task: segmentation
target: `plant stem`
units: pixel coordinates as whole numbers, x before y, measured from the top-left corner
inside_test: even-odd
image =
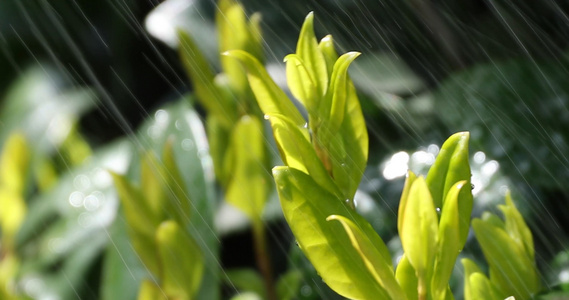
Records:
[[[418,276],[418,299],[421,300],[426,300],[427,298],[427,289],[425,285],[425,283],[424,276]]]
[[[267,247],[265,228],[263,222],[259,219],[253,222],[253,235],[254,244],[256,255],[256,259],[257,265],[261,272],[262,276],[264,280],[268,300],[278,300],[276,292],[272,275],[272,270],[269,253],[268,254]]]

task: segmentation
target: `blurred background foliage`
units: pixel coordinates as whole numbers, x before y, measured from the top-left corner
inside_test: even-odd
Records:
[[[159,154],[167,139],[173,140],[175,157],[188,189],[204,216],[193,225],[194,234],[205,237],[200,246],[211,250],[206,265],[242,268],[255,266],[250,233],[245,216],[220,201],[220,189],[213,183],[213,172],[203,128],[205,111],[187,95],[192,91],[176,52],[176,27],[189,33],[214,67],[220,68],[214,24],[215,0],[86,1],[8,0],[0,3],[0,145],[5,146],[11,133],[18,132],[26,137],[29,163],[25,165],[25,188],[21,193],[28,211],[12,248],[20,256],[20,287],[29,298],[54,299],[132,299],[147,272],[126,239],[126,228],[108,170],[138,178],[140,154],[149,150]],[[285,87],[283,56],[293,52],[302,20],[309,10],[317,13],[316,34],[332,33],[340,52],[355,50],[364,53],[349,70],[359,92],[370,135],[370,160],[357,196],[358,209],[383,237],[394,254],[402,252],[395,226],[397,205],[406,168],[422,174],[432,163],[444,138],[457,131],[470,130],[475,206],[474,215],[502,200],[507,186],[513,190],[519,207],[535,235],[538,264],[548,287],[562,289],[569,284],[568,224],[569,136],[569,56],[569,2],[553,0],[381,1],[357,0],[321,1],[277,1],[243,0],[246,13],[260,12],[267,67],[278,83]],[[275,273],[281,274],[291,267],[288,286],[302,299],[334,298],[295,245],[275,201],[271,201],[265,212]],[[256,290],[247,283],[212,273],[212,277],[229,281],[223,295],[233,295],[236,290]],[[482,257],[476,243],[467,243],[468,257]],[[457,276],[450,284],[459,289],[462,281]],[[219,236],[210,234],[214,227]]]

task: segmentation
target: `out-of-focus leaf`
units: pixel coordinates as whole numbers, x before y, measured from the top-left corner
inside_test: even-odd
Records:
[[[218,118],[210,114],[207,119],[206,125],[207,129],[208,139],[210,147],[210,154],[212,158],[216,178],[222,186],[226,187],[232,175],[226,172],[227,167],[231,163],[224,161],[227,155],[229,140],[230,140],[229,135],[231,128],[225,128]]]
[[[30,159],[30,151],[25,138],[23,134],[19,133],[15,133],[10,135],[3,147],[0,159],[0,187],[7,189],[17,194],[22,194],[24,191],[24,187]]]
[[[436,208],[442,208],[444,205],[444,201],[452,186],[458,182],[465,180],[468,186],[471,182],[471,171],[468,158],[468,145],[470,134],[467,132],[460,132],[453,135],[446,140],[441,149],[433,165],[430,169],[426,180]],[[459,194],[458,202],[460,235],[460,244],[465,244],[470,225],[470,218],[472,210],[473,200],[471,190],[463,188]]]
[[[254,293],[250,292],[245,292],[247,293],[242,293],[238,295],[232,297],[231,300],[260,300],[265,299],[260,296]]]
[[[332,215],[327,218],[327,221],[334,220],[339,221],[344,228],[350,240],[352,245],[363,261],[368,271],[375,280],[379,284],[386,290],[391,299],[405,299],[405,295],[395,278],[391,264],[391,256],[386,256],[377,249],[368,238],[358,227],[353,221],[345,217],[337,215]],[[379,238],[375,232],[375,235]]]
[[[331,215],[341,215],[351,220],[358,226],[368,223],[348,207],[341,199],[336,197],[320,187],[306,173],[287,167],[275,167],[273,171],[281,204],[285,217],[301,248],[326,283],[339,294],[347,298],[362,299],[387,298],[388,294],[373,278],[368,272],[362,259],[354,250],[347,235],[340,224],[326,222],[326,218]]]
[[[37,161],[35,165],[34,173],[36,182],[37,182],[38,188],[42,192],[46,192],[57,183],[58,175],[55,167],[51,160],[44,156],[38,155]]]
[[[422,280],[426,285],[428,281],[427,275],[434,266],[434,259],[436,252],[436,246],[438,238],[438,220],[436,211],[424,177],[419,177],[413,181],[410,188],[408,197],[403,214],[399,217],[404,219],[401,222],[401,230],[399,233],[404,251],[407,258],[417,273],[419,284]]]
[[[2,120],[2,128],[0,132],[0,144],[13,132],[18,131],[24,133],[27,139],[34,142],[34,147],[29,151],[49,155],[54,154],[63,142],[72,128],[73,122],[82,114],[94,107],[97,102],[95,93],[91,89],[81,88],[64,88],[65,80],[47,63],[43,62],[35,67],[24,70],[17,80],[4,95],[0,112],[0,120]]]
[[[265,115],[271,115],[278,114],[286,116],[297,126],[302,126],[306,123],[302,116],[284,92],[276,85],[260,62],[248,53],[240,50],[233,50],[223,53],[223,55],[227,55],[239,60],[246,68],[250,84],[259,105],[262,111]]]
[[[239,49],[248,52],[261,61],[263,56],[259,24],[259,16],[255,15],[248,19],[242,6],[235,1],[231,0],[225,0],[218,3],[219,10],[216,14],[216,22],[218,31],[219,47],[219,53],[231,50]],[[239,100],[244,101],[240,98],[246,97],[250,90],[246,75],[242,65],[236,60],[222,55],[221,60],[224,74],[227,74],[232,91],[236,94]],[[246,105],[244,102],[240,105]]]
[[[161,224],[156,233],[157,251],[161,262],[162,278],[161,286],[169,298],[180,299],[194,299],[201,284],[204,268],[204,263],[200,248],[189,234],[183,231],[175,221],[166,221]]]
[[[539,276],[534,263],[526,252],[523,245],[514,241],[503,228],[496,227],[492,224],[480,219],[473,219],[472,224],[476,237],[480,244],[485,257],[490,267],[490,279],[495,286],[499,291],[499,296],[503,298],[514,295],[517,299],[528,299],[541,288]]]
[[[76,292],[82,293],[86,290],[84,276],[109,241],[106,230],[115,218],[118,202],[111,177],[107,170],[124,173],[132,154],[131,144],[122,140],[95,151],[92,157],[79,166],[74,167],[68,172],[62,174],[56,185],[40,195],[29,200],[28,214],[18,233],[16,242],[18,251],[22,259],[21,275],[22,281],[33,280],[38,283],[34,298],[41,296],[58,297],[64,299],[75,297]],[[54,268],[59,269],[56,276],[53,272]]]
[[[214,72],[193,40],[187,33],[179,30],[178,34],[180,42],[179,47],[180,56],[189,78],[193,84],[196,97],[205,108],[212,114],[216,116],[223,126],[227,128],[231,127],[235,120],[236,116],[235,111],[230,108],[234,105],[232,103],[214,82]]]
[[[167,299],[167,298],[162,290],[158,285],[153,282],[149,280],[143,280],[140,287],[138,295],[137,300],[150,300]]]
[[[155,232],[159,225],[162,219],[162,210],[153,210],[149,204],[147,199],[142,193],[140,189],[132,185],[126,177],[118,174],[112,174],[119,197],[124,208],[124,212],[128,223],[128,232],[134,248],[148,269],[154,274],[159,274],[159,268],[155,255],[156,247],[154,239]]]
[[[471,284],[470,277],[472,275],[475,273],[482,273],[482,272],[478,266],[471,260],[466,258],[465,258],[461,260],[464,270],[464,296],[465,300],[475,300],[475,298],[473,298],[472,289],[473,288]]]
[[[20,263],[17,257],[13,254],[8,252],[4,255],[0,261],[0,283],[2,284],[0,287],[0,295],[1,299],[5,299],[9,300],[12,299],[16,299],[17,292],[14,288],[13,281],[18,273]]]
[[[155,38],[163,42],[175,50],[179,44],[178,30],[184,30],[190,33],[201,51],[202,51],[210,64],[219,67],[219,53],[217,44],[218,40],[212,37],[216,35],[216,31],[215,24],[208,18],[204,18],[204,12],[199,1],[179,0],[168,0],[162,2],[158,5],[146,16],[145,23],[145,29]]]
[[[148,119],[138,131],[137,137],[140,146],[144,146],[145,150],[153,150],[158,158],[163,152],[165,143],[171,143],[171,149],[183,183],[184,191],[187,195],[186,199],[191,199],[191,209],[189,223],[183,228],[190,232],[201,249],[205,265],[210,266],[218,265],[218,258],[219,241],[214,224],[214,213],[217,209],[217,203],[214,188],[214,175],[211,158],[208,152],[208,142],[202,122],[199,116],[191,106],[189,101],[177,101],[158,110],[153,117]],[[219,268],[205,268],[201,287],[196,299],[219,299]],[[140,174],[139,164],[133,164],[129,173],[134,174]]]
[[[281,275],[277,282],[277,287],[276,285],[278,300],[291,300],[296,298],[301,285],[302,273],[298,270],[288,270],[285,274]]]
[[[189,198],[189,194],[185,189],[185,185],[177,165],[173,148],[173,140],[169,139],[164,146],[163,155],[163,161],[165,169],[164,175],[168,184],[168,203],[166,204],[166,208],[169,215],[174,219],[182,226],[188,225],[191,212],[191,199]]]
[[[400,286],[401,286],[407,297],[407,299],[418,299],[418,292],[417,288],[418,284],[418,281],[415,270],[407,258],[405,253],[401,258],[397,267],[395,275],[398,282]]]
[[[141,260],[140,256],[136,253],[128,236],[126,220],[118,220],[113,223],[108,232],[110,240],[104,255],[105,258],[103,263],[102,278],[100,293],[100,298],[104,300],[123,299],[135,299],[136,295],[141,293],[139,285],[144,284],[145,279],[151,281],[152,276]]]
[[[72,123],[72,124],[65,138],[61,144],[59,149],[60,155],[64,156],[66,160],[66,165],[78,165],[88,158],[92,155],[91,147],[87,142],[82,136],[78,130],[78,125],[76,121]]]
[[[231,136],[230,146],[234,152],[234,160],[235,164],[233,168],[232,178],[229,184],[226,195],[227,201],[248,215],[251,220],[259,220],[262,214],[267,197],[270,181],[265,163],[267,161],[266,154],[265,143],[262,124],[258,119],[252,116],[244,116],[237,124]]]
[[[504,215],[505,219],[505,224],[504,228],[510,237],[517,243],[521,244],[524,248],[530,259],[530,260],[534,261],[535,259],[534,247],[532,234],[519,211],[517,209],[511,198],[511,193],[508,191],[505,198],[506,205],[500,205],[498,206]]]
[[[325,95],[327,91],[329,78],[325,59],[318,45],[318,43],[314,33],[314,15],[311,11],[306,17],[300,32],[296,49],[296,53],[305,66],[309,74],[316,89],[316,95],[317,99]]]
[[[466,181],[461,181],[453,185],[447,194],[441,214],[438,233],[439,238],[433,275],[431,286],[431,294],[434,299],[444,299],[448,287],[448,283],[451,276],[454,265],[459,253],[465,244],[460,244],[460,216],[458,208],[459,194],[463,188],[470,189],[470,186],[466,185]]]
[[[353,72],[351,72],[351,76],[359,91],[375,97],[379,93],[387,93],[399,95],[407,95],[417,93],[426,87],[422,81],[405,63],[403,59],[392,53],[378,52],[368,53],[354,63]]]
[[[266,294],[265,287],[263,279],[260,274],[256,271],[252,269],[230,269],[225,271],[225,279],[228,285],[237,288],[240,292],[252,292],[258,295],[263,297],[261,298],[266,298]]]
[[[476,272],[469,276],[468,278],[470,282],[470,291],[472,299],[482,299],[495,300],[504,299],[505,297],[500,296],[495,292],[491,283],[489,279],[482,273]]]

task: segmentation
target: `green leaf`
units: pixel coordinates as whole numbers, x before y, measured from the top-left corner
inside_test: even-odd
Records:
[[[494,226],[492,223],[479,219],[473,219],[472,225],[485,257],[490,267],[490,278],[499,290],[499,296],[503,298],[514,295],[517,299],[529,299],[532,295],[540,290],[540,279],[534,263],[525,251],[524,247],[512,239],[503,228]]]
[[[25,136],[20,133],[12,133],[4,143],[0,159],[0,187],[7,189],[21,195],[24,191],[26,178],[30,159],[30,150],[27,144]]]
[[[252,116],[244,116],[237,124],[231,135],[230,147],[234,155],[234,165],[232,173],[232,177],[226,193],[226,198],[228,202],[238,208],[251,218],[252,221],[260,220],[263,211],[270,185],[270,179],[266,168],[267,154],[266,150],[262,124],[258,119]]]
[[[339,57],[334,66],[331,78],[330,88],[324,99],[320,104],[319,109],[320,113],[320,117],[326,130],[332,133],[336,132],[340,127],[343,121],[346,110],[346,104],[348,100],[348,85],[350,81],[347,72],[349,65],[361,54],[358,52],[348,52]]]
[[[267,115],[281,114],[289,118],[296,126],[302,126],[306,123],[302,116],[287,96],[276,84],[271,78],[261,63],[255,58],[246,52],[239,50],[233,50],[222,53],[223,54],[237,59],[245,66],[251,88],[263,113]]]
[[[191,199],[189,198],[189,194],[186,190],[184,181],[177,165],[173,148],[173,139],[169,139],[164,146],[163,154],[164,174],[168,189],[167,193],[169,197],[168,202],[165,206],[169,216],[173,218],[182,226],[189,224],[189,222],[191,211]]]
[[[230,269],[225,271],[225,279],[228,286],[238,289],[240,293],[243,292],[253,292],[263,298],[267,298],[266,297],[265,285],[263,279],[257,271],[252,269]]]
[[[212,69],[197,46],[189,35],[182,31],[178,31],[179,45],[179,53],[181,60],[189,78],[192,82],[196,96],[200,102],[208,112],[216,116],[223,125],[228,128],[232,126],[236,117],[235,111],[232,107],[232,103],[215,84],[214,79],[214,73]]]
[[[335,220],[341,223],[349,238],[352,245],[363,261],[368,271],[375,280],[379,284],[387,291],[391,299],[405,299],[405,294],[397,282],[394,275],[391,263],[391,258],[388,254],[387,258],[378,250],[366,235],[360,229],[354,222],[347,218],[339,215],[332,215],[327,218],[327,221]],[[374,231],[374,233],[378,239],[379,237]]]
[[[410,169],[407,174],[400,200],[399,204],[398,213],[397,226],[398,232],[402,232],[403,221],[405,219],[403,218],[408,201],[409,197],[409,192],[414,182],[417,177]]]
[[[366,166],[368,154],[368,136],[365,122],[357,95],[352,83],[348,77],[347,82],[347,96],[343,120],[338,132],[329,132],[325,121],[321,126],[317,135],[317,145],[324,148],[335,181],[344,194],[347,199],[352,199],[363,175]],[[321,139],[323,134],[331,137]]]
[[[228,149],[230,132],[232,128],[228,128],[224,127],[221,121],[215,115],[211,115],[207,117],[206,127],[207,125],[207,136],[210,150],[210,154],[212,158],[215,176],[217,181],[219,182],[222,187],[226,188],[231,176],[225,169],[227,167],[227,163],[225,160],[227,149]]]
[[[438,238],[438,217],[430,194],[426,183],[424,177],[419,177],[413,181],[410,188],[408,199],[403,214],[398,217],[402,218],[400,236],[402,245],[406,256],[412,266],[416,270],[419,283],[428,280],[427,274],[434,267],[434,260]]]
[[[139,189],[131,184],[129,180],[124,176],[111,172],[121,203],[124,208],[124,213],[128,223],[128,232],[134,248],[143,262],[154,275],[159,274],[159,269],[155,254],[156,246],[154,239],[155,231],[158,227],[161,221],[161,216],[157,215],[158,211],[153,211]]]
[[[471,285],[470,276],[474,274],[475,273],[482,273],[482,272],[478,266],[472,261],[472,260],[465,258],[461,260],[464,270],[464,296],[465,300],[475,300],[474,296],[473,295],[473,291],[472,291],[474,287]]]
[[[153,152],[149,151],[144,154],[140,164],[141,168],[141,181],[140,185],[141,193],[145,202],[145,206],[156,216],[156,219],[161,220],[165,217],[164,208],[166,201],[166,194],[167,184],[164,169],[161,162],[158,161]]]
[[[162,290],[157,284],[152,281],[148,280],[143,280],[140,286],[139,292],[138,295],[137,300],[148,300],[165,299],[167,300],[167,298]]]
[[[506,297],[499,296],[495,291],[490,281],[484,274],[476,272],[468,277],[470,284],[470,291],[472,299],[481,299],[496,300],[503,299]]]
[[[304,127],[300,128],[296,126],[287,118],[281,115],[270,115],[269,120],[271,124],[276,142],[282,158],[286,165],[290,167],[301,171],[311,176],[314,181],[329,192],[340,197],[341,193],[317,156],[313,148],[306,135],[307,133]]]
[[[169,298],[180,299],[193,299],[197,293],[201,283],[204,269],[204,263],[200,248],[195,242],[188,232],[183,231],[175,221],[166,221],[161,224],[156,233],[156,240],[158,248],[158,254],[161,264],[161,286]]]
[[[284,58],[284,62],[286,62],[286,73],[288,86],[293,96],[301,102],[309,113],[310,114],[315,114],[317,106],[316,84],[310,74],[307,68],[297,54],[289,54]]]
[[[401,287],[404,291],[408,299],[418,299],[418,281],[417,276],[415,270],[407,258],[405,253],[401,258],[397,267],[395,275],[398,282]]]
[[[452,186],[457,182],[465,180],[467,185],[470,185],[471,173],[468,157],[468,143],[470,134],[467,132],[459,132],[448,138],[443,145],[436,159],[427,176],[426,180],[436,208],[442,208],[444,204],[443,202]],[[470,224],[469,222],[472,210],[473,200],[471,190],[463,188],[459,194],[458,202],[460,234],[460,244],[464,244],[468,235]]]
[[[320,44],[319,42],[318,47],[322,53],[325,59],[327,68],[328,76],[332,76],[332,72],[333,70],[334,64],[338,58],[338,55],[335,49],[332,35],[326,35],[325,37],[321,39]]]
[[[302,250],[311,262],[326,284],[342,296],[355,299],[388,299],[388,294],[371,276],[359,254],[354,251],[349,238],[340,224],[326,222],[326,218],[331,215],[342,215],[354,222],[358,226],[368,223],[362,217],[356,214],[343,203],[342,199],[336,197],[320,187],[313,181],[311,177],[300,171],[287,167],[274,167],[273,172],[282,208],[286,219]]]
[[[279,277],[276,287],[278,298],[280,300],[291,300],[296,299],[302,282],[303,276],[302,272],[296,269],[288,271]]]
[[[508,191],[505,198],[506,205],[500,205],[498,206],[504,215],[505,219],[505,225],[504,227],[509,236],[516,242],[524,246],[525,251],[531,260],[534,261],[535,257],[533,240],[531,232],[524,220],[523,217],[516,207],[512,200],[510,191]]]
[[[439,238],[433,277],[431,284],[431,294],[433,299],[444,299],[448,288],[448,283],[451,276],[454,265],[459,253],[465,245],[461,243],[459,230],[460,218],[458,207],[459,194],[463,188],[470,189],[470,186],[466,184],[466,181],[460,181],[451,187],[444,202],[444,206],[441,212],[438,235]]]
[[[324,56],[318,46],[318,43],[314,33],[314,15],[311,11],[306,17],[300,32],[297,45],[296,53],[303,62],[316,88],[317,95],[318,99],[326,94],[328,87],[328,73]]]
[[[255,17],[250,21],[254,24],[249,23],[242,6],[235,1],[229,0],[218,2],[218,9],[216,15],[216,22],[218,31],[219,49],[219,53],[231,50],[239,49],[250,53],[258,59],[262,61],[262,47],[260,33],[258,26],[259,18]],[[250,90],[245,71],[242,65],[234,59],[222,55],[220,59],[222,65],[223,71],[227,76],[231,90],[235,94],[240,106],[247,106],[246,99],[250,95]]]

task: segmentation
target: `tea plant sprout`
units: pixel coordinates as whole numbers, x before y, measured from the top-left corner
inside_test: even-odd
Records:
[[[227,51],[225,55],[236,58],[246,67],[249,83],[266,118],[270,121],[284,166],[273,167],[273,173],[284,215],[302,250],[328,285],[342,296],[353,299],[454,299],[448,284],[456,260],[466,241],[469,229],[473,200],[471,189],[468,150],[469,132],[453,134],[444,144],[434,164],[425,178],[409,172],[401,198],[399,209],[398,229],[405,254],[394,271],[387,247],[368,222],[355,212],[353,198],[366,164],[368,140],[365,124],[355,89],[347,73],[348,66],[360,53],[352,52],[337,56],[331,36],[327,36],[318,43],[313,31],[313,14],[309,13],[301,30],[296,52],[285,57],[287,65],[287,80],[291,92],[304,107],[308,115],[308,124],[285,94],[272,80],[263,67],[252,55],[240,50]],[[513,270],[504,270],[503,266],[493,268],[492,282],[479,279],[485,278],[470,261],[464,261],[468,272],[466,294],[467,299],[475,299],[478,292],[492,292],[492,298],[499,299],[514,296],[518,299],[525,299],[539,290],[539,283],[532,255],[523,255],[522,269],[528,272],[530,284],[523,280],[513,281],[513,277],[521,277]],[[495,228],[482,221],[474,221],[474,231],[503,237],[500,246],[533,254],[532,238],[511,201],[508,197],[504,208],[508,226],[494,220]],[[495,253],[501,251],[487,239],[482,238],[481,244],[492,265],[510,263],[507,257],[496,258]],[[502,232],[507,227],[523,246],[518,249]]]

